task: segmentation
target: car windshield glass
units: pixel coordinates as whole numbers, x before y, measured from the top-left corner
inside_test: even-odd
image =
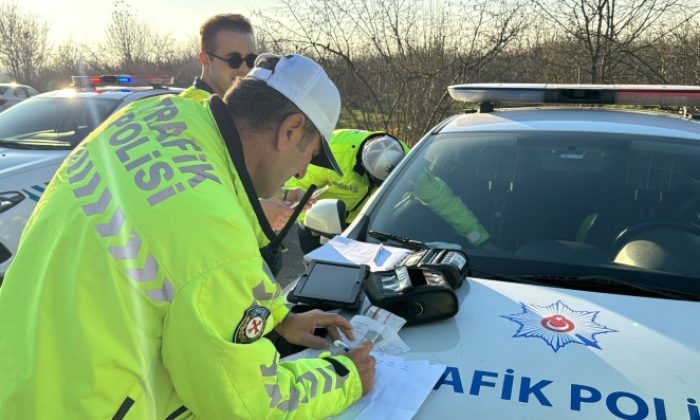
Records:
[[[661,272],[698,277],[700,255],[700,141],[617,134],[556,132],[548,133],[517,132],[481,133],[441,133],[428,138],[413,152],[371,214],[368,230],[391,233],[426,242],[436,241],[457,243],[473,256],[503,256],[510,260],[523,260]]]
[[[70,97],[37,97],[24,101],[0,114],[0,147],[12,147],[38,149],[72,149],[106,118],[119,104],[119,100],[92,97],[88,98]]]

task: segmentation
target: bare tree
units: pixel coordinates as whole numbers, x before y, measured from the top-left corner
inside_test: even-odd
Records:
[[[531,0],[544,15],[565,33],[573,45],[586,52],[585,58],[579,54],[571,56],[577,62],[584,58],[588,64],[587,72],[591,83],[614,81],[619,66],[628,67],[633,62],[653,72],[655,68],[655,64],[644,59],[642,53],[647,48],[670,34],[685,22],[696,17],[700,11],[700,7],[695,0]],[[657,72],[656,77],[666,82],[662,74]]]
[[[126,0],[115,0],[112,15],[112,20],[106,30],[105,47],[108,57],[97,56],[93,54],[90,58],[93,62],[102,63],[103,67],[107,63],[106,69],[111,69],[121,72],[138,73],[151,72],[171,62],[175,56],[178,61],[182,58],[179,53],[183,51],[170,35],[156,32],[138,15],[135,8],[130,6]],[[111,62],[104,58],[111,58]]]
[[[15,3],[5,3],[0,5],[0,61],[8,68],[15,79],[24,83],[33,84],[38,73],[47,60],[48,45],[47,41],[48,27],[47,23],[31,13],[23,13]]]
[[[664,69],[672,74],[673,79],[683,84],[694,85],[700,85],[700,19],[697,19],[688,21],[674,31],[674,37],[672,41],[666,42],[662,51],[665,53],[661,61],[666,65]]]
[[[325,66],[341,91],[344,109],[341,125],[369,129],[380,129],[394,133],[411,143],[441,118],[451,102],[447,101],[446,88],[448,84],[479,79],[479,66],[487,66],[491,59],[501,53],[524,27],[517,2],[504,2],[497,4],[483,0],[466,3],[451,3],[417,2],[406,0],[322,0],[311,2],[283,0],[284,8],[279,13],[282,17],[258,14],[264,26],[259,32],[262,45],[285,52],[296,51],[311,55]]]
[[[105,51],[116,59],[117,63],[129,72],[134,71],[135,64],[145,56],[150,30],[146,23],[137,17],[130,6],[123,0],[118,0],[114,2],[112,14],[112,20],[107,28],[106,33],[105,42],[106,46]]]

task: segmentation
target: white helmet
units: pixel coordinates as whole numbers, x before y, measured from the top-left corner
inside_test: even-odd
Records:
[[[387,135],[371,139],[364,144],[362,152],[362,163],[366,170],[374,177],[382,181],[386,179],[391,171],[401,160],[405,154],[400,142],[396,139]]]

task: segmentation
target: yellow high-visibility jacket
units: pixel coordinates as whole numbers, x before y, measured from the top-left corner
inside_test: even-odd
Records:
[[[383,135],[386,133],[347,129],[340,129],[334,131],[329,141],[330,148],[344,176],[339,176],[333,170],[313,165],[308,166],[305,176],[300,179],[292,178],[286,182],[284,188],[289,190],[298,188],[306,190],[313,184],[319,187],[329,186],[328,190],[319,196],[318,199],[332,198],[342,200],[345,204],[347,213],[346,222],[352,222],[369,196],[373,193],[376,188],[372,183],[369,177],[359,165],[362,146],[365,141],[371,138]],[[406,153],[410,150],[407,145],[399,140]],[[303,221],[303,213],[298,220]]]
[[[242,207],[250,219],[257,238],[259,248],[265,248],[276,236],[258,201],[242,203]],[[212,93],[204,89],[207,85],[198,79],[197,81],[200,87],[195,86],[191,86],[180,93],[181,97],[192,99],[203,104],[207,104]]]
[[[184,97],[168,95],[137,101],[112,116],[73,151],[55,175],[24,230],[18,252],[0,290],[0,419],[89,419],[104,418],[159,419],[192,416],[209,419],[252,418],[321,418],[339,413],[362,396],[362,385],[356,368],[347,356],[281,362],[273,344],[266,337],[289,313],[277,284],[267,276],[245,203],[257,199],[241,157],[227,151],[224,141],[235,142],[233,119],[216,96],[206,105]]]

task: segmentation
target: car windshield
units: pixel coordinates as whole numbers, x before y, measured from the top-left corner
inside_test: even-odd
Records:
[[[38,149],[72,149],[81,141],[95,128],[110,115],[119,103],[119,100],[93,97],[86,98],[74,97],[37,97],[24,101],[0,114],[0,147],[10,147]]]
[[[426,242],[437,241],[458,244],[473,256],[498,257],[513,261],[545,262],[620,269],[657,273],[661,272],[697,277],[700,267],[700,141],[618,134],[557,132],[542,133],[524,132],[439,133],[424,140],[410,155],[400,174],[394,177],[371,215],[368,230],[390,233]],[[546,264],[540,264],[543,273],[547,271]]]

